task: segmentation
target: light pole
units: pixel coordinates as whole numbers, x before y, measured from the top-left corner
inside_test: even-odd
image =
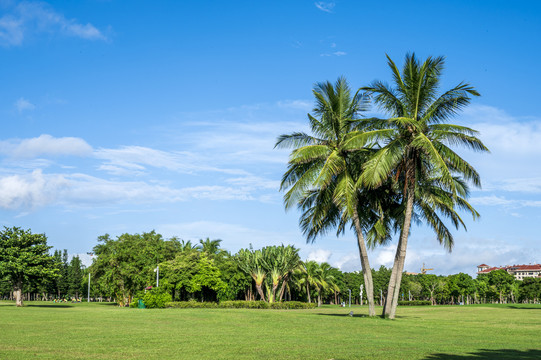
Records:
[[[362,283],[360,286],[360,304],[362,307],[363,303],[363,290],[364,286]]]
[[[91,275],[89,270],[88,277],[88,286],[87,299],[87,303],[91,302],[90,301],[90,285]],[[91,252],[87,252],[88,256],[89,254],[92,261],[92,256],[95,254]]]
[[[352,290],[348,289],[349,293],[349,307],[351,307],[351,291]]]
[[[154,272],[156,272],[156,287],[159,287],[159,266],[158,264],[156,269],[154,269]]]

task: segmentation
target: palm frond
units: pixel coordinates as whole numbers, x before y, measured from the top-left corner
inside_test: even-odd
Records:
[[[284,134],[279,136],[276,143],[274,147],[277,148],[296,148],[309,145],[322,144],[326,141],[311,136],[305,133],[301,132],[296,132],[291,134]]]

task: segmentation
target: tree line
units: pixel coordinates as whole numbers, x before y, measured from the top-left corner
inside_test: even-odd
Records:
[[[86,269],[77,255],[69,259],[68,251],[55,250],[52,254],[43,234],[36,234],[17,228],[5,228],[0,234],[0,297],[10,299],[16,291],[27,300],[75,299],[89,296],[94,301],[106,300],[115,301],[122,306],[128,305],[134,297],[148,289],[158,287],[161,291],[169,293],[174,301],[190,301],[211,302],[231,300],[262,300],[267,302],[300,301],[320,304],[334,304],[349,303],[350,289],[352,304],[366,304],[368,298],[365,290],[360,297],[361,288],[366,289],[363,273],[359,272],[344,272],[324,262],[302,261],[298,249],[291,245],[267,246],[261,249],[245,248],[234,254],[221,248],[221,240],[201,239],[197,244],[176,238],[166,239],[154,231],[140,234],[123,234],[114,239],[108,235],[98,236],[98,244],[93,248],[94,256],[92,265]],[[473,278],[463,273],[446,276],[437,276],[432,274],[402,275],[400,301],[427,301],[431,304],[469,304],[495,302],[539,302],[541,295],[541,278],[518,281],[503,269]],[[371,271],[376,304],[384,305],[392,270],[382,266]],[[88,275],[91,279],[90,294],[87,293]],[[42,263],[36,273],[36,263],[40,258]]]

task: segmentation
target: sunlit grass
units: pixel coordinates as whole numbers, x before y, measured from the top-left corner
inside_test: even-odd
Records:
[[[459,359],[473,357],[472,353],[492,359],[537,358],[541,355],[541,305],[400,307],[395,321],[366,317],[367,307],[338,308],[329,306],[313,310],[189,309],[137,310],[101,304],[60,304],[29,302],[25,308],[17,308],[11,302],[0,302],[0,359],[259,359]],[[353,318],[347,315],[351,309],[355,312]]]

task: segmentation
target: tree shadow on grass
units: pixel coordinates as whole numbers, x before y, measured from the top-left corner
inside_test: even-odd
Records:
[[[70,308],[75,306],[68,304],[27,304],[29,305],[24,305],[24,307],[29,307],[48,308]]]
[[[339,313],[341,314],[333,313],[317,313],[316,315],[326,316],[343,317],[365,318],[370,319],[378,319],[383,320],[383,318],[379,315],[373,316],[375,317],[370,317],[366,314],[357,314],[353,313],[353,315],[349,315],[349,313]],[[421,317],[409,316],[401,316],[397,315],[396,319],[408,318],[410,319],[419,318]]]
[[[511,349],[499,349],[493,350],[485,349],[481,349],[476,352],[472,352],[465,355],[461,355],[445,354],[441,353],[431,354],[422,360],[499,360],[536,360],[541,359],[541,350],[536,350],[532,349],[523,351]]]
[[[536,310],[541,310],[541,308],[540,306],[528,305],[520,306],[512,305],[508,305],[507,308],[514,309],[519,309]]]

